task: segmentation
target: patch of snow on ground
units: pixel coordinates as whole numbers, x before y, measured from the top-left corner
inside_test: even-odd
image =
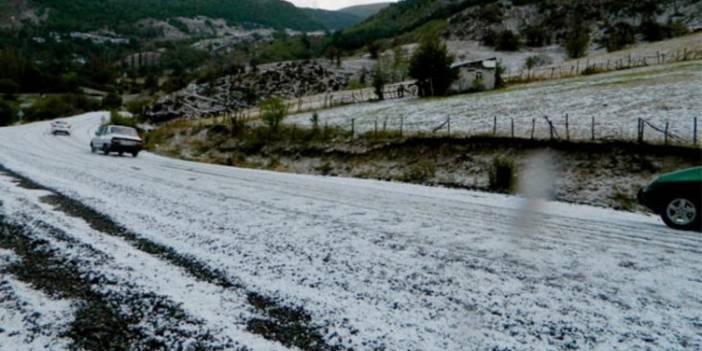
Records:
[[[512,118],[515,125],[515,136],[528,138],[531,134],[532,120],[536,122],[534,135],[538,138],[549,138],[549,128],[544,116],[548,116],[555,125],[556,131],[561,138],[565,138],[565,114],[569,115],[570,138],[587,140],[591,138],[592,117],[596,120],[596,138],[636,139],[638,119],[642,118],[663,129],[666,122],[670,122],[670,131],[689,144],[692,140],[693,117],[698,117],[702,107],[702,63],[693,62],[663,66],[657,66],[593,76],[521,85],[503,90],[441,98],[421,100],[417,99],[360,104],[319,111],[320,123],[350,129],[353,118],[356,133],[368,132],[387,124],[389,130],[399,130],[401,123],[406,132],[420,132],[430,133],[451,118],[451,132],[471,135],[493,133],[493,117],[497,117],[498,135],[510,135]],[[290,116],[287,122],[310,126],[311,112]],[[646,140],[663,140],[662,134],[647,127]],[[445,125],[439,132],[445,134],[447,130]]]
[[[61,336],[73,318],[74,309],[70,300],[58,299],[53,298],[17,280],[10,275],[3,273],[0,277],[0,349],[16,351],[31,350],[68,350],[70,339]],[[0,249],[0,271],[10,264],[20,259],[10,251]]]
[[[310,312],[313,324],[322,326],[328,343],[361,350],[384,348],[388,350],[544,349],[700,349],[701,341],[702,282],[700,278],[702,242],[698,234],[672,231],[653,216],[551,202],[529,209],[529,232],[519,225],[524,217],[524,198],[366,180],[295,175],[210,165],[165,158],[145,152],[139,158],[91,155],[87,144],[103,113],[94,113],[70,119],[75,131],[69,139],[45,135],[47,122],[0,129],[0,164],[87,204],[145,238],[166,245],[222,271],[251,290]],[[74,221],[57,217],[53,222],[75,229],[76,238],[112,255],[116,274],[150,290],[166,294],[212,326],[238,320],[239,298],[229,302],[210,287],[178,272],[164,262],[134,250],[114,238],[104,238]],[[212,328],[219,335],[232,335],[240,330]],[[200,306],[204,312],[216,308],[234,313],[198,313]],[[196,300],[211,293],[215,303]],[[434,103],[461,103],[459,97]],[[549,85],[542,88],[555,92],[559,89]]]

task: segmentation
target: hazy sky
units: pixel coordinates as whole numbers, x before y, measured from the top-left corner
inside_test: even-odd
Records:
[[[308,7],[329,9],[333,10],[355,5],[368,4],[382,2],[395,2],[398,0],[286,0],[294,4],[299,7]]]

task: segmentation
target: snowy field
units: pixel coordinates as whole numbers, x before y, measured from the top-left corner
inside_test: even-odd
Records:
[[[321,124],[337,125],[350,130],[351,120],[355,119],[356,132],[373,131],[377,122],[379,129],[386,125],[388,129],[399,130],[402,123],[404,131],[429,132],[440,126],[450,118],[452,132],[472,135],[493,132],[493,118],[497,116],[498,134],[511,135],[511,119],[515,123],[515,137],[531,137],[532,119],[536,119],[535,136],[541,138],[549,137],[549,129],[544,116],[548,116],[554,123],[558,134],[565,138],[565,114],[569,115],[571,139],[591,139],[592,117],[596,118],[596,138],[636,139],[638,118],[643,118],[660,128],[665,126],[667,120],[670,124],[670,131],[684,142],[692,142],[693,117],[698,117],[702,124],[702,62],[697,61],[670,65],[656,66],[591,76],[521,85],[504,90],[457,96],[442,99],[422,100],[413,99],[353,105],[320,111]],[[289,117],[288,123],[310,125],[310,112]],[[645,137],[650,140],[663,140],[663,134],[648,129]],[[440,132],[446,133],[447,128],[443,127]]]
[[[630,350],[634,349],[697,350],[702,348],[702,237],[698,234],[668,230],[656,217],[559,203],[529,204],[521,198],[376,181],[283,174],[186,162],[144,153],[139,158],[93,155],[88,148],[89,139],[104,114],[95,113],[69,119],[75,128],[73,137],[51,137],[46,122],[0,129],[0,164],[15,173],[31,179],[49,189],[22,187],[11,173],[0,174],[0,214],[6,221],[29,228],[31,240],[41,240],[66,262],[76,265],[81,277],[102,277],[86,287],[124,310],[138,311],[132,301],[152,301],[179,310],[181,314],[147,313],[137,325],[140,335],[169,345],[169,349],[191,350],[197,340],[207,349],[285,350],[302,348],[328,350]],[[0,345],[16,345],[16,350],[46,349],[63,350],[71,343],[60,336],[77,304],[39,292],[10,274],[0,280]],[[310,314],[304,325],[320,332],[324,346],[294,348],[250,326],[253,319],[277,314],[256,308],[250,293],[266,297],[280,306],[296,307]],[[69,197],[104,215],[137,238],[115,231],[75,212],[76,205],[62,209],[46,198]],[[10,335],[33,310],[41,314],[42,332]],[[199,274],[181,261],[199,262],[220,275]],[[12,252],[2,250],[0,268],[18,259]],[[153,254],[146,242],[172,250],[167,254]],[[699,81],[693,65],[685,70]],[[558,91],[549,84],[540,89]]]

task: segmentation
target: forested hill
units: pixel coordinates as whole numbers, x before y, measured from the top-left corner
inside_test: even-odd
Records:
[[[339,12],[350,14],[360,18],[365,19],[374,15],[386,8],[392,4],[391,2],[381,2],[379,3],[353,6],[340,9]]]
[[[352,14],[341,11],[329,11],[320,9],[308,8],[303,8],[302,10],[313,19],[321,23],[327,30],[338,30],[353,26],[361,22],[364,18]]]
[[[100,28],[107,28],[119,31],[127,30],[129,26],[141,19],[150,18],[163,20],[176,17],[193,17],[201,15],[213,18],[222,18],[233,24],[252,24],[281,29],[286,28],[305,31],[332,29],[341,27],[327,11],[310,12],[296,7],[290,3],[280,0],[115,0],[0,0],[0,8],[5,2],[5,7],[31,7],[38,18],[46,17],[43,23],[52,29],[64,31],[69,30],[88,31]],[[340,20],[347,24],[354,24],[344,15]]]

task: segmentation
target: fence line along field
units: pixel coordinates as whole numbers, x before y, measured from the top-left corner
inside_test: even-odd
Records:
[[[595,53],[583,58],[570,60],[554,64],[528,69],[523,66],[515,71],[508,68],[504,78],[513,81],[522,81],[556,79],[571,77],[590,72],[603,72],[655,65],[702,59],[702,32],[689,35],[659,42],[647,43],[635,46],[631,48],[612,52]]]
[[[502,90],[456,96],[448,98],[422,100],[411,99],[352,105],[318,112],[320,123],[350,129],[352,124],[356,133],[372,132],[379,126],[392,130],[402,129],[407,133],[447,131],[449,119],[452,133],[467,135],[487,134],[496,131],[498,135],[511,135],[514,127],[514,137],[549,138],[552,130],[547,119],[553,124],[553,128],[562,138],[564,134],[567,114],[570,140],[591,140],[594,118],[596,139],[636,140],[640,137],[639,120],[645,120],[648,126],[668,127],[669,142],[693,143],[693,120],[702,114],[702,61],[668,64],[598,75],[520,85]],[[300,125],[310,125],[311,112],[290,116],[288,122]],[[664,134],[647,128],[645,140],[664,142]]]

